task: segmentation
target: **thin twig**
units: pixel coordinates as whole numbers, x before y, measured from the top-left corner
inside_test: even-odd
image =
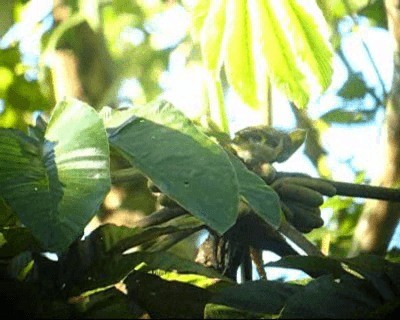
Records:
[[[346,67],[349,74],[349,75],[354,74],[356,74],[356,70],[355,72],[352,67],[348,61],[342,49],[340,47],[337,49],[337,53],[340,58]],[[368,93],[373,97],[374,101],[375,99],[376,106],[384,106],[384,101],[381,100],[372,88],[368,87],[366,88]]]
[[[206,226],[202,225],[200,226],[182,230],[172,234],[170,234],[160,237],[156,243],[149,247],[149,251],[155,252],[158,251],[165,251],[169,249],[181,241],[187,238],[193,234],[205,228],[205,227]]]
[[[138,169],[134,168],[125,168],[127,169],[122,169],[111,172],[111,180],[113,184],[118,183],[134,181],[136,181],[144,176],[143,175]]]
[[[176,207],[178,208],[164,208],[157,211],[141,219],[135,223],[136,228],[137,227],[144,228],[161,224],[183,215],[188,214],[186,210],[180,207]]]
[[[283,220],[278,230],[280,233],[289,239],[309,256],[323,256],[322,252],[313,244],[301,233],[287,222]]]
[[[386,91],[384,82],[381,76],[378,68],[367,45],[366,45],[365,41],[362,36],[361,38],[361,42],[366,53],[376,74],[383,91],[384,97],[385,99],[387,96],[387,91]],[[360,27],[359,23],[355,16],[352,12],[351,8],[347,0],[343,0],[343,4],[345,5],[346,11],[352,20],[355,26]]]

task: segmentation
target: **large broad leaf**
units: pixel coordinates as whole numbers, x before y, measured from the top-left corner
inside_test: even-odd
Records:
[[[51,251],[63,251],[82,233],[84,228],[97,210],[110,186],[109,159],[109,150],[107,136],[102,121],[94,109],[76,100],[68,100],[58,103],[52,114],[42,141],[26,136],[22,132],[11,129],[0,129],[0,195],[8,202],[24,224],[31,230],[33,235],[40,241],[45,249]]]
[[[158,186],[160,190],[174,200],[191,213],[217,232],[223,233],[233,225],[237,217],[239,197],[237,177],[225,150],[197,129],[195,125],[169,103],[165,102],[157,102],[153,104],[114,113],[107,123],[110,134],[110,143],[122,153],[130,162],[147,176]]]
[[[307,319],[318,318],[341,319],[366,318],[368,314],[374,311],[381,306],[382,302],[381,298],[366,281],[361,280],[345,274],[339,281],[330,276],[324,276],[312,281],[304,287],[304,289],[289,297],[281,314],[282,318],[302,318]]]
[[[211,302],[215,304],[228,306],[237,309],[250,312],[269,314],[270,316],[279,314],[281,310],[284,306],[288,297],[302,291],[303,287],[299,285],[284,283],[276,281],[267,282],[263,280],[258,281],[250,281],[243,284],[226,288],[222,290],[212,298]]]
[[[210,291],[188,284],[176,281],[166,281],[154,275],[140,272],[134,272],[127,277],[125,281],[128,292],[128,296],[136,302],[150,314],[151,318],[162,318],[189,319],[187,318],[198,319],[203,318],[204,308],[207,303],[210,299],[212,295]]]
[[[256,108],[266,103],[268,90],[268,77],[273,85],[281,90],[300,107],[305,107],[311,95],[325,90],[330,83],[332,74],[332,51],[328,39],[328,28],[323,16],[315,1],[301,1],[297,0],[271,1],[257,0],[251,1],[240,0],[208,2],[199,1],[192,11],[195,18],[194,33],[199,36],[205,68],[217,75],[224,63],[228,81],[237,94],[249,105]]]
[[[98,228],[82,241],[76,242],[74,246],[69,249],[67,253],[60,258],[63,271],[63,280],[66,285],[65,290],[74,294],[80,294],[87,291],[110,286],[120,281],[136,268],[146,272],[152,272],[162,270],[165,272],[174,272],[177,274],[195,274],[207,278],[216,283],[221,281],[226,284],[229,280],[216,271],[189,260],[180,258],[168,252],[157,252],[139,251],[128,254],[121,254],[121,249],[130,248],[133,246],[141,245],[161,235],[178,229],[174,227],[154,228],[143,229],[139,228],[131,228],[116,226],[109,223]]]

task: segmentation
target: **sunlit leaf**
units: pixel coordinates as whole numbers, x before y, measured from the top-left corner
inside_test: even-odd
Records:
[[[248,105],[254,107],[259,107],[258,102],[258,91],[262,89],[257,87],[257,79],[256,68],[262,68],[263,64],[257,65],[261,62],[254,52],[255,41],[260,41],[260,39],[254,39],[252,32],[256,22],[251,20],[256,18],[251,16],[247,8],[258,1],[236,0],[228,1],[226,12],[227,16],[226,35],[226,47],[225,68],[228,81],[231,86]],[[266,79],[266,73],[263,78]],[[261,83],[265,85],[265,81]]]
[[[156,252],[140,251],[122,254],[126,250],[136,246],[143,245],[165,234],[180,231],[177,227],[130,228],[111,224],[101,225],[83,240],[75,242],[66,253],[61,256],[63,275],[63,280],[66,284],[66,290],[72,294],[77,295],[100,288],[105,288],[120,281],[134,270],[140,270],[144,272],[161,272],[165,273],[174,272],[181,274],[191,274],[200,276],[199,281],[204,284],[208,283],[212,287],[220,286],[220,279],[225,285],[231,281],[223,276],[218,272],[190,260],[181,258],[171,253],[163,251]]]
[[[108,318],[109,319],[141,319],[146,313],[138,306],[133,304],[125,294],[114,288],[110,288],[110,289],[99,292],[89,296],[80,303],[79,304],[79,311],[80,317],[88,319]]]
[[[329,85],[331,81],[332,71],[332,61],[333,53],[328,40],[328,29],[321,12],[314,1],[307,2],[295,0],[289,0],[286,11],[295,30],[291,36],[295,42],[294,51],[300,59],[299,63],[300,67],[308,79],[308,84],[310,87],[308,93],[313,91],[313,87],[317,88],[321,91],[325,90]],[[300,65],[305,64],[304,69]]]
[[[211,70],[217,75],[221,67],[225,48],[223,46],[223,41],[226,19],[225,14],[226,0],[217,0],[211,2],[208,15],[207,16],[202,27],[200,36],[201,48],[204,63],[207,69]]]
[[[191,17],[192,27],[191,29],[193,38],[198,39],[199,37],[207,16],[210,10],[210,6],[212,2],[211,0],[204,0],[200,1],[197,1],[194,6],[194,7],[191,12]],[[213,1],[214,3],[217,2],[221,2],[219,1]]]
[[[178,319],[187,318],[203,318],[204,308],[206,304],[211,298],[211,292],[207,290],[188,284],[176,281],[166,281],[154,275],[138,272],[134,272],[127,277],[125,281],[128,291],[128,296],[136,302],[150,314],[151,318],[174,318]]]
[[[324,15],[327,20],[331,23],[335,24],[347,15],[356,13],[360,10],[364,9],[371,1],[367,0],[348,0],[345,2],[341,0],[316,0]],[[382,0],[378,0],[379,3]]]
[[[98,209],[110,185],[109,160],[109,151],[106,133],[102,122],[97,113],[87,105],[76,100],[67,100],[59,103],[55,108],[50,119],[43,141],[39,141],[13,129],[0,129],[0,147],[3,152],[0,155],[0,194],[10,205],[18,215],[24,225],[28,227],[36,238],[42,243],[45,249],[52,251],[62,251],[83,232],[83,229]]]
[[[120,151],[130,162],[152,180],[159,188],[163,192],[217,232],[222,233],[229,229],[236,221],[239,197],[238,184],[235,172],[224,150],[217,144],[197,129],[195,125],[169,103],[163,102],[157,102],[150,105],[139,107],[116,113],[107,124],[109,128],[111,144]]]
[[[271,79],[272,84],[282,91],[300,107],[304,107],[311,96],[326,89],[330,83],[332,72],[332,50],[328,40],[328,28],[321,12],[314,1],[302,2],[297,0],[271,1],[256,0],[252,1],[239,0],[212,2],[211,9],[204,19],[206,4],[194,6],[194,16],[201,17],[194,28],[203,35],[201,43],[203,59],[207,68],[215,72],[219,71],[220,65],[223,61],[229,83],[238,95],[251,107],[258,108],[267,101],[268,83],[267,78]],[[225,9],[225,16],[221,11]]]
[[[170,281],[177,281],[193,285],[200,288],[208,289],[214,292],[223,288],[228,287],[233,285],[233,282],[229,281],[223,281],[219,278],[210,278],[206,276],[202,275],[187,273],[184,274],[174,271],[154,270],[152,273],[156,274],[162,279]]]

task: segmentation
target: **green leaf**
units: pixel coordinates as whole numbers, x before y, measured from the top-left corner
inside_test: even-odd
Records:
[[[344,98],[349,100],[354,99],[359,99],[365,97],[368,91],[368,89],[367,85],[365,81],[360,73],[355,73],[351,74],[338,92],[338,95]]]
[[[171,253],[167,252],[156,252],[152,253],[148,252],[136,252],[128,255],[137,258],[138,264],[142,263],[140,270],[147,272],[157,270],[175,271],[184,274],[189,274],[187,273],[202,275],[209,278],[216,279],[220,279],[226,282],[231,280],[223,276],[215,270],[211,268],[204,267],[203,265],[196,263],[192,261],[181,258]]]
[[[277,315],[285,305],[288,297],[302,291],[303,287],[299,285],[284,283],[276,281],[270,281],[261,280],[257,281],[250,281],[243,284],[226,288],[221,290],[209,301],[215,304],[228,306],[237,309],[249,312],[273,315]]]
[[[269,314],[256,313],[242,310],[228,306],[212,303],[208,303],[205,307],[204,314],[204,319],[268,319],[272,316]]]
[[[134,272],[128,276],[125,281],[128,291],[128,296],[136,302],[150,314],[151,318],[173,318],[177,319],[188,318],[196,319],[203,318],[204,308],[211,297],[211,292],[207,290],[188,284],[176,281],[166,281],[154,275],[138,272]]]
[[[347,124],[354,123],[365,123],[369,122],[373,120],[376,114],[375,110],[369,111],[349,111],[337,108],[339,109],[334,109],[328,112],[321,116],[321,119],[326,122],[331,123]]]
[[[4,201],[1,197],[0,199],[0,227],[6,227],[17,226],[18,224],[18,217]]]
[[[81,303],[78,305],[79,311],[79,318],[92,319],[104,318],[113,319],[138,319],[143,317],[145,313],[139,306],[132,304],[127,296],[120,291],[114,288],[110,288],[110,289],[95,293],[85,299],[83,298]]]
[[[332,50],[328,40],[327,25],[321,12],[314,1],[302,2],[297,0],[281,1],[272,1],[256,0],[252,1],[240,0],[224,1],[215,1],[210,5],[197,3],[194,14],[197,18],[194,30],[202,35],[201,47],[205,66],[218,75],[222,62],[224,64],[228,82],[243,101],[253,108],[257,108],[266,103],[268,94],[268,79],[300,107],[304,107],[312,94],[318,93],[327,88],[330,83],[332,74]],[[206,17],[206,8],[210,9]]]
[[[162,270],[187,274],[197,274],[214,280],[221,279],[226,284],[229,280],[216,271],[205,267],[192,261],[177,257],[171,253],[162,251],[158,252],[139,251],[127,254],[121,254],[127,249],[144,244],[157,238],[161,235],[179,231],[177,227],[166,227],[148,228],[144,229],[123,227],[110,224],[100,226],[82,241],[78,241],[73,244],[65,254],[60,257],[63,271],[63,280],[66,285],[66,290],[74,294],[80,294],[86,291],[106,287],[114,284],[120,281],[135,269],[140,269],[141,271],[152,272],[156,270]]]
[[[152,272],[162,279],[170,281],[176,281],[184,283],[193,285],[197,287],[207,289],[211,291],[216,292],[222,289],[233,285],[232,281],[222,281],[218,278],[210,278],[206,276],[202,275],[186,273],[184,274],[173,271],[155,270]],[[141,270],[139,267],[135,270]]]
[[[333,70],[332,63],[333,53],[329,43],[328,32],[328,27],[324,21],[322,13],[319,9],[315,1],[309,1],[289,0],[286,8],[288,16],[294,28],[293,34],[291,36],[295,42],[294,47],[294,51],[300,59],[300,65],[305,64],[303,71],[308,78],[308,83],[316,88],[320,86],[319,90],[325,90],[330,84]],[[314,80],[309,79],[310,77]]]
[[[239,192],[240,194],[261,219],[265,221],[272,226],[277,229],[279,228],[281,221],[281,214],[279,201],[279,197],[272,188],[265,183],[261,178],[246,168],[244,164],[235,156],[229,153],[230,159],[235,169],[238,181],[239,181]]]
[[[110,186],[109,159],[109,149],[106,133],[102,122],[95,110],[81,102],[72,99],[63,101],[57,104],[51,116],[43,141],[39,141],[13,129],[0,129],[0,149],[4,151],[0,155],[0,194],[18,215],[22,222],[42,244],[47,251],[63,251],[78,237],[82,234],[84,228],[96,212]]]
[[[371,0],[373,1],[368,1],[368,5],[360,10],[357,14],[367,17],[369,21],[371,26],[385,28],[383,29],[388,29],[388,23],[386,11],[385,4],[383,0]]]
[[[346,8],[346,3],[341,0],[316,0],[323,13],[325,17],[330,23],[334,25],[346,16],[350,14],[356,14],[360,10],[364,8],[370,3],[375,1],[365,0],[346,0],[348,8]],[[379,3],[382,0],[378,0]]]
[[[286,302],[286,305],[281,314],[281,318],[302,318],[306,319],[317,318],[335,318],[339,319],[360,318],[364,318],[381,304],[381,298],[366,281],[349,276],[343,276],[338,282],[331,276],[323,276],[311,282],[305,286],[303,290],[289,297]]]
[[[8,228],[0,229],[1,234],[3,238],[6,242],[0,246],[0,257],[4,259],[5,258],[11,258],[24,251],[35,251],[40,249],[40,245],[37,240],[33,236],[29,229],[22,227],[15,227],[13,228]]]
[[[204,25],[207,15],[210,10],[210,7],[211,3],[219,2],[221,1],[215,1],[211,2],[211,0],[200,0],[202,1],[197,1],[191,11],[191,33],[192,37],[196,40],[198,40],[200,36],[200,33]]]
[[[237,216],[239,199],[238,184],[235,172],[224,150],[217,144],[197,129],[195,125],[169,103],[165,102],[158,102],[153,104],[115,113],[106,124],[110,129],[110,143],[124,155],[130,162],[147,176],[158,186],[161,191],[174,200],[192,214],[217,232],[222,234],[234,224]]]
[[[226,46],[225,69],[228,81],[231,86],[248,105],[255,108],[259,107],[258,90],[262,90],[257,85],[257,80],[261,81],[263,79],[258,79],[257,68],[261,68],[262,65],[258,65],[259,62],[253,51],[254,42],[252,32],[252,18],[248,10],[247,6],[258,1],[251,2],[244,0],[232,0],[228,2],[226,12],[227,16],[226,37]],[[264,81],[266,78],[266,74],[264,74]]]
[[[7,242],[7,241],[3,233],[0,232],[0,248],[2,248]]]
[[[319,274],[317,275],[328,274],[332,274],[336,279],[347,272],[346,271],[340,261],[328,257],[306,256],[287,256],[289,257],[284,257],[277,261],[268,263],[267,266],[270,267],[276,267],[296,269],[301,270],[308,274],[312,275]]]
[[[216,0],[212,1],[199,1],[199,3],[204,2],[201,7],[198,4],[197,9],[196,29],[198,29],[203,19],[200,36],[201,50],[205,67],[209,70],[211,70],[213,75],[218,75],[221,67],[225,48],[223,48],[223,41],[225,25],[225,14],[226,0]],[[203,13],[206,6],[208,2],[208,13],[206,17],[201,19],[204,15]]]

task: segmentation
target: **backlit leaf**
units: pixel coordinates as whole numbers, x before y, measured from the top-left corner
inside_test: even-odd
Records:
[[[204,134],[188,119],[178,110],[169,103],[163,101],[115,113],[106,124],[109,128],[111,144],[121,152],[130,162],[147,176],[158,186],[161,191],[174,200],[196,217],[205,223],[217,232],[223,233],[233,225],[237,218],[239,197],[238,184],[235,172],[225,151],[216,143]]]
[[[18,215],[22,222],[42,244],[48,251],[63,251],[82,233],[85,226],[97,211],[110,185],[109,160],[109,148],[106,134],[102,121],[94,109],[83,103],[76,100],[66,100],[57,104],[50,118],[43,141],[36,140],[15,129],[0,129],[0,194]]]

